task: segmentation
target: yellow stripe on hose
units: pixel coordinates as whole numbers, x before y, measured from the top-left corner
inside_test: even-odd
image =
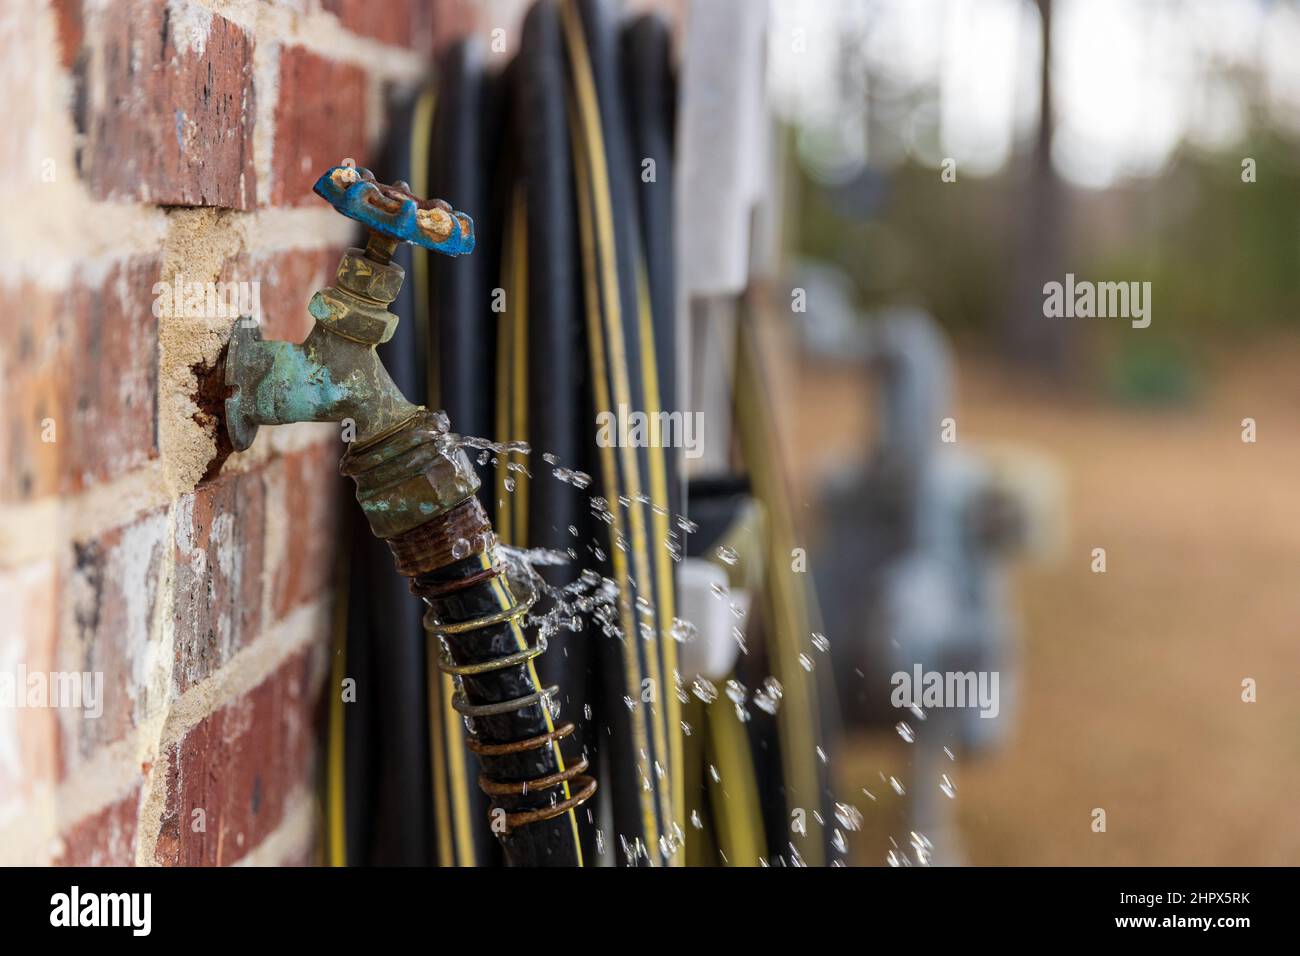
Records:
[[[767,572],[774,611],[771,650],[783,688],[783,702],[778,714],[781,757],[787,795],[791,799],[821,803],[820,778],[813,753],[820,735],[816,704],[809,687],[810,676],[799,664],[800,643],[810,631],[788,569],[789,547],[793,539],[793,521],[787,509],[788,497],[780,474],[772,461],[775,456],[759,451],[776,447],[763,398],[757,384],[757,358],[743,322],[738,337],[736,382],[737,418],[746,463],[751,472],[756,495],[766,506],[771,524],[767,545]],[[824,847],[819,839],[804,839],[802,856],[810,867],[824,866]]]
[[[512,417],[513,439],[528,440],[529,428],[527,399],[529,380],[529,371],[526,359],[528,346],[528,274],[526,197],[522,184],[516,187],[515,195],[514,220],[512,226],[512,291],[514,318],[512,322],[512,386],[514,391],[511,409]],[[528,521],[529,517],[528,478],[526,471],[520,471],[515,478],[515,540],[519,547],[528,547]]]
[[[511,320],[510,303],[516,292],[511,287],[511,270],[512,244],[507,242],[502,254],[501,275],[502,287],[506,297],[506,309],[499,313],[495,370],[496,385],[495,392],[494,424],[495,438],[498,443],[504,443],[515,437],[510,434],[510,417],[512,384],[510,376],[510,352],[514,338],[509,332]],[[509,455],[498,452],[495,467],[494,494],[494,523],[497,532],[506,543],[522,547],[516,535],[512,519],[512,497],[505,492],[505,481],[509,474],[508,467]]]
[[[581,142],[575,148],[575,159],[581,171],[580,180],[587,183],[588,160],[595,215],[596,247],[600,253],[601,292],[610,353],[609,363],[616,400],[621,406],[632,407],[618,289],[617,265],[614,259],[614,229],[609,184],[594,81],[580,21],[573,2],[567,0],[561,6],[563,24],[573,61],[573,75],[579,119],[591,157],[582,155]],[[649,576],[646,531],[640,496],[640,478],[636,448],[620,448],[627,485],[628,511],[637,593],[643,592]],[[672,821],[671,779],[668,786],[660,786],[657,773],[651,778],[648,766],[642,770],[660,797],[659,812],[666,828]],[[649,722],[656,752],[670,762],[662,716],[652,703]],[[641,643],[649,645],[646,652],[651,669],[658,671],[657,640],[642,641],[634,620],[626,635],[634,652]],[[647,837],[653,839],[663,832],[654,822],[653,808],[647,815]],[[593,355],[604,350],[598,322],[592,331]],[[603,388],[597,411],[611,411],[607,390]],[[610,506],[618,530],[620,505],[616,495]],[[584,208],[584,233],[590,232],[591,206]],[[627,603],[624,584],[628,575],[620,574],[620,603]],[[584,240],[584,254],[592,253],[589,233]],[[638,740],[638,759],[645,763],[643,744]],[[662,682],[656,681],[656,697],[663,693]],[[653,863],[657,846],[648,853]],[[621,549],[616,546],[612,549],[616,559]],[[639,684],[633,698],[640,699]],[[676,865],[676,854],[667,862]],[[596,379],[604,382],[602,373]]]
[[[438,863],[439,867],[454,867],[455,863],[450,809],[448,803],[448,774],[446,766],[447,757],[442,730],[443,721],[438,720],[443,706],[440,675],[435,659],[439,651],[436,637],[426,634],[426,662],[428,697],[427,713],[432,754],[431,764],[434,801],[434,821],[437,835],[436,844]]]
[[[676,692],[677,658],[675,639],[671,631],[675,617],[672,560],[668,552],[670,522],[668,510],[670,501],[659,416],[661,406],[652,313],[643,261],[637,263],[637,285],[639,334],[646,393],[647,412],[652,430],[649,455],[652,504],[659,506],[651,512],[654,527],[656,576],[658,588],[657,603],[661,613],[659,620],[665,667],[670,677],[670,687],[665,690],[670,748],[670,781],[674,821],[681,823],[685,820],[684,759],[681,725],[681,704]]]
[[[503,575],[491,578],[491,588],[501,610],[507,610],[517,604]],[[575,810],[569,808],[567,815],[570,821],[575,850],[579,866],[583,865],[583,861]],[[510,620],[510,625],[518,650],[526,650],[530,646],[517,617]],[[526,664],[533,691],[541,695],[544,689],[534,666],[534,661],[530,659]],[[559,742],[553,739],[551,745],[558,771],[566,770]],[[543,703],[541,707],[547,731],[553,733],[555,728],[550,708]],[[491,558],[486,552],[479,555],[480,565],[483,569],[491,568]],[[561,785],[565,800],[571,799],[570,783],[565,780]]]
[[[582,185],[586,180],[585,160],[579,143],[575,140],[573,147],[579,187],[576,191],[579,199],[581,244],[586,265],[584,275],[595,394],[597,409],[608,410],[609,404],[600,309],[593,264],[592,233],[590,205],[591,199]],[[623,652],[625,685],[633,699],[640,699],[641,675],[634,617],[625,587],[619,584],[619,610],[621,627],[632,643],[626,643]],[[646,729],[638,717],[630,720],[638,767],[644,780],[651,780]],[[652,840],[657,830],[654,802],[648,790],[639,788],[645,838]],[[612,449],[601,446],[599,453],[608,490],[618,497],[617,467]],[[610,556],[616,578],[623,583],[629,576],[626,557],[616,545]],[[617,538],[622,536],[622,518],[616,502],[611,509],[613,534]]]
[[[329,865],[335,867],[346,866],[345,767],[345,723],[341,688],[346,673],[347,623],[347,588],[341,585],[335,591],[333,658],[332,662],[329,713],[328,768],[327,802],[328,810],[328,837],[327,844]]]
[[[463,720],[453,707],[455,688],[451,675],[440,672],[443,709],[443,723],[447,744],[454,831],[458,857],[458,867],[476,867],[478,863],[472,828],[479,822],[472,820],[469,787],[473,786],[465,757],[464,730]]]
[[[745,731],[729,702],[720,699],[705,706],[711,762],[718,767],[721,782],[708,781],[712,797],[710,802],[720,823],[718,839],[728,866],[747,867],[759,866],[765,847],[754,767]]]
[[[435,639],[430,638],[426,646],[428,713],[433,783],[434,819],[439,866],[475,866],[477,862],[469,802],[470,781],[465,759],[462,722],[450,703],[454,689],[450,677],[437,669],[435,661],[440,650]],[[412,284],[418,348],[426,370],[426,401],[431,408],[439,405],[439,371],[437,363],[430,360],[433,337],[429,298],[429,252],[412,246]],[[414,110],[411,165],[413,191],[418,195],[429,195],[432,191],[429,179],[431,136],[437,97],[431,90],[421,95]]]
[[[429,265],[429,251],[411,243],[413,305],[418,354],[426,370],[426,399],[430,407],[437,407],[437,371],[428,360],[432,335],[430,319],[428,287]],[[419,97],[414,111],[411,154],[412,188],[416,196],[429,196],[432,192],[429,175],[431,135],[437,95],[429,89]]]

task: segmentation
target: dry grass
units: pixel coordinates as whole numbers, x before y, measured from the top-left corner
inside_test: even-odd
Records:
[[[1000,752],[954,765],[958,795],[955,805],[967,859],[976,864],[1294,865],[1300,862],[1300,375],[1300,342],[1287,340],[1221,358],[1197,407],[1175,411],[1144,411],[1063,395],[1060,390],[1017,384],[995,368],[964,362],[958,415],[962,442],[1014,442],[1051,457],[1067,479],[1065,548],[1057,563],[1019,570],[1017,591],[1023,620],[1022,698],[1014,736]],[[861,429],[866,392],[854,372],[817,366],[791,375],[793,450],[805,461],[842,460]],[[903,800],[880,785],[878,772],[907,774],[908,747],[887,731],[853,738],[840,749],[840,784],[866,814],[866,827],[853,841],[858,863],[883,862],[890,832],[902,843]],[[1240,421],[1248,415],[1258,421],[1258,443],[1242,444]],[[1089,828],[1093,807],[1107,810],[1108,832],[1096,835]],[[1091,573],[1090,551],[1107,548],[1108,573]],[[1258,681],[1258,703],[1241,702],[1241,680]],[[860,794],[865,784],[879,799],[873,804]]]

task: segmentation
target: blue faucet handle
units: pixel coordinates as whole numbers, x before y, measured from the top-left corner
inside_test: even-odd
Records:
[[[455,211],[446,201],[421,199],[411,194],[404,184],[387,185],[377,182],[370,170],[340,164],[328,170],[315,182],[314,191],[341,213],[373,231],[397,240],[409,242],[440,253],[455,256],[472,252],[475,244],[474,223],[468,215]]]

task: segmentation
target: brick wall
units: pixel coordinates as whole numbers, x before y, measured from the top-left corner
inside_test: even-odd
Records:
[[[309,294],[325,282],[351,233],[348,223],[310,195],[318,171],[347,155],[363,163],[382,135],[385,96],[422,80],[431,48],[470,18],[460,0],[294,0],[284,3],[202,0],[8,0],[0,20],[0,127],[7,169],[0,181],[0,324],[0,674],[102,673],[102,714],[88,719],[80,709],[0,706],[0,862],[203,864],[305,862],[313,858],[319,812],[315,784],[321,758],[320,717],[327,663],[339,442],[332,424],[264,429],[252,449],[225,459],[202,386],[234,320],[154,315],[157,283],[256,280],[268,337],[302,337]]]

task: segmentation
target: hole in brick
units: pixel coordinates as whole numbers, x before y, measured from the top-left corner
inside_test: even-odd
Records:
[[[216,444],[215,456],[210,460],[199,484],[212,480],[216,477],[225,461],[234,450],[226,427],[224,402],[232,390],[224,382],[224,351],[213,363],[199,362],[190,366],[197,383],[197,388],[192,397],[198,409],[192,417],[196,424],[213,434]]]

